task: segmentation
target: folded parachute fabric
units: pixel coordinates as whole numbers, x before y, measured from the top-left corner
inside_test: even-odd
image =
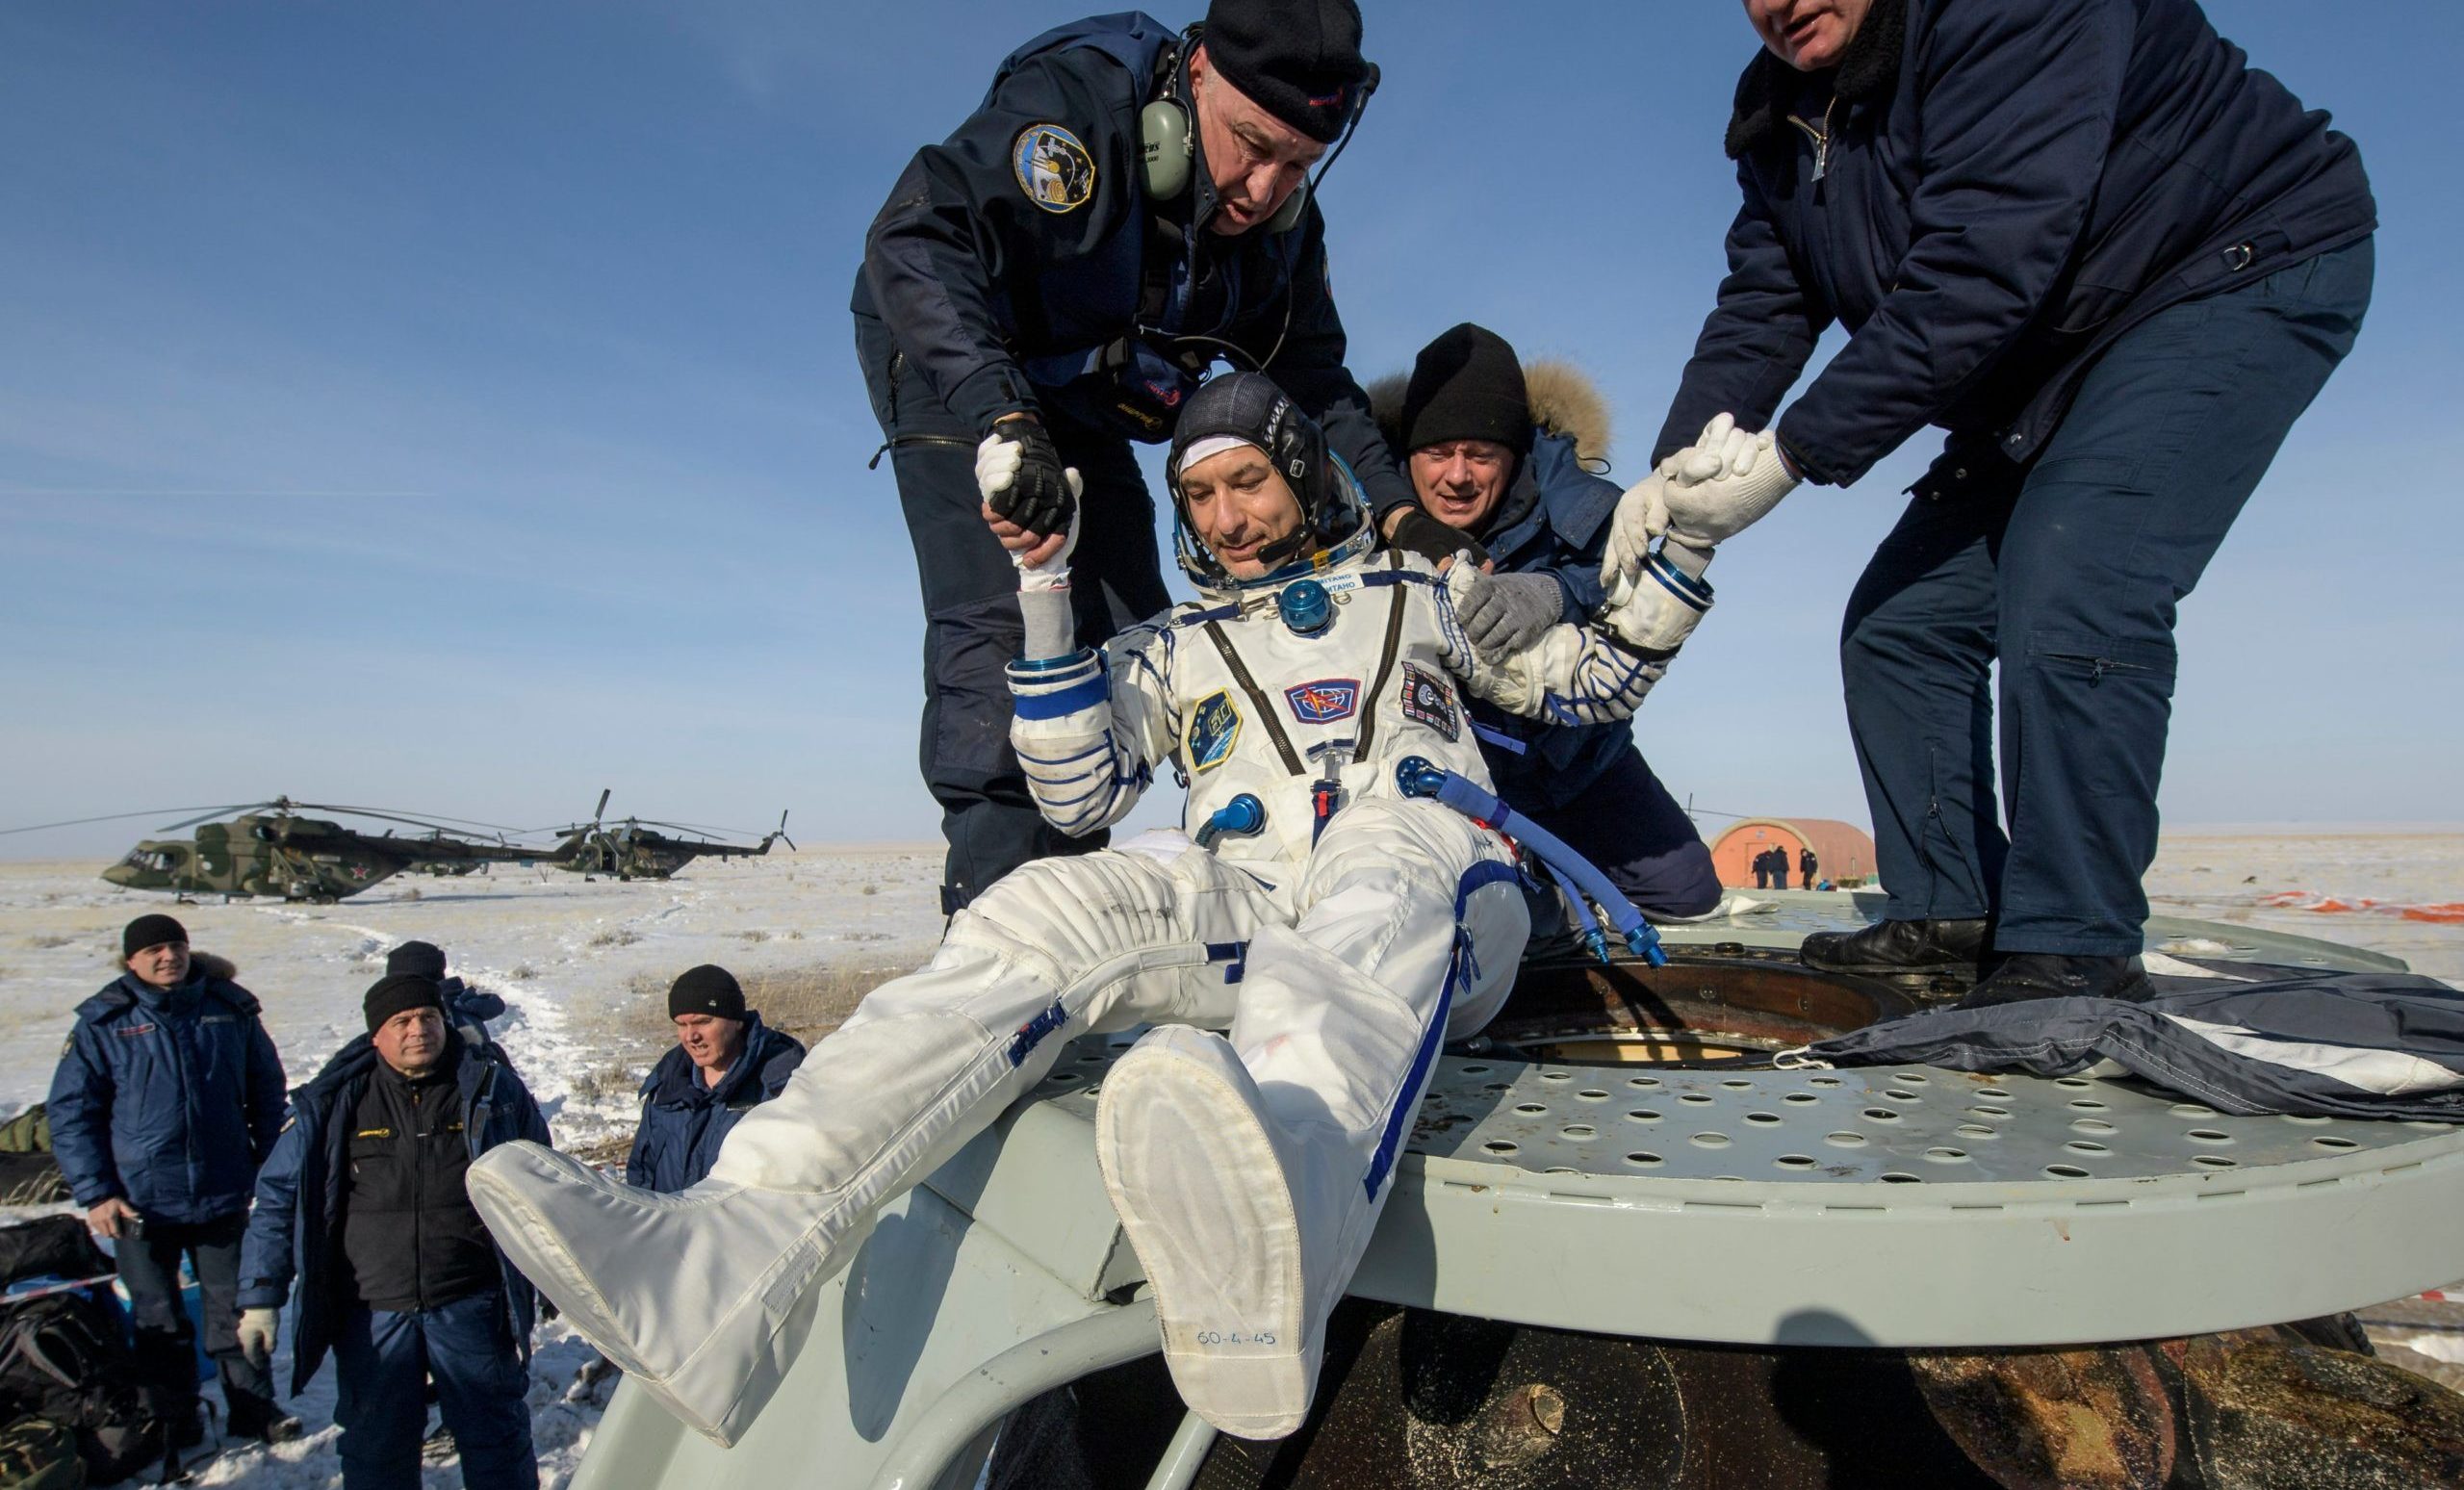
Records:
[[[2231,1114],[2282,1114],[2464,1122],[2464,993],[2427,977],[2386,973],[2317,974],[2190,987],[2168,979],[2156,997],[2138,1003],[2093,998],[2054,998],[1970,1011],[1948,1009],[1918,1013],[1811,1044],[1790,1057],[1832,1066],[1923,1064],[1968,1071],[2017,1071],[2045,1078],[2075,1074],[2109,1060],[2131,1073]]]

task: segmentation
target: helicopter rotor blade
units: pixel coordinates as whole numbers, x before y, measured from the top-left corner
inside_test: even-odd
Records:
[[[265,809],[273,809],[280,812],[287,812],[292,805],[287,798],[279,798],[269,801],[220,808],[203,811],[199,815],[161,828],[156,831],[167,833],[188,829],[224,815],[255,811]]]
[[[447,822],[379,809],[330,804],[290,803],[291,808],[332,812],[382,821],[399,823],[449,834],[461,834],[462,830],[447,826]],[[482,824],[480,826],[494,829],[498,825]]]
[[[205,810],[207,815],[197,821],[203,821],[226,812],[244,810],[245,807],[229,807],[205,809],[192,806],[169,809],[148,809],[4,829],[0,829],[1,835],[143,817],[156,817],[167,811],[192,812]],[[263,806],[270,804],[255,804],[249,806]]]
[[[447,814],[406,812],[396,809],[324,804],[295,803],[294,807],[414,822],[425,826],[455,825],[484,829],[494,832],[510,832],[517,831],[505,825],[458,817]]]
[[[603,820],[605,807],[612,794],[612,787],[604,787],[595,809],[592,821],[594,827]]]
[[[712,835],[740,839],[758,835],[734,829],[684,824],[662,820],[641,819],[639,825],[656,829],[668,829],[680,832],[706,835]]]

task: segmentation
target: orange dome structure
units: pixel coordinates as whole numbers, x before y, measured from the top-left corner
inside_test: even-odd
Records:
[[[1819,878],[1841,884],[1870,882],[1875,873],[1875,847],[1870,835],[1854,825],[1834,819],[1754,817],[1739,820],[1726,829],[1710,846],[1716,873],[1724,886],[1755,887],[1754,858],[1775,846],[1784,849],[1788,857],[1788,886],[1798,888],[1799,853],[1810,845],[1817,858]]]

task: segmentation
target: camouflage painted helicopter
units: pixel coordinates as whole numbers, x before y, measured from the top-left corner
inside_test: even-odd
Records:
[[[561,842],[543,861],[588,876],[612,875],[623,882],[637,878],[666,880],[695,858],[763,857],[775,841],[785,841],[791,850],[796,847],[784,833],[785,811],[782,812],[778,827],[752,845],[713,841],[704,837],[676,837],[656,830],[671,829],[680,834],[728,834],[729,830],[629,817],[611,825],[603,815],[613,788],[603,788],[592,821],[535,831],[558,835]]]
[[[212,892],[228,898],[262,895],[319,902],[343,900],[407,869],[457,875],[496,862],[527,863],[552,860],[558,852],[483,839],[439,821],[371,809],[302,803],[280,797],[269,802],[217,808],[160,831],[169,833],[194,828],[192,837],[143,839],[101,877],[127,888],[171,891],[184,897]],[[420,835],[363,832],[328,819],[301,815],[302,810],[336,813],[424,829]],[[226,813],[239,813],[228,822],[210,821]]]

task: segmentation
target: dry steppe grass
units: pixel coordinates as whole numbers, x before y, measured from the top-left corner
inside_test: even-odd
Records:
[[[896,975],[894,969],[836,963],[740,974],[748,1005],[761,1014],[764,1022],[808,1043],[836,1028],[868,991]],[[666,1013],[666,995],[671,979],[646,971],[629,978],[621,1018],[625,1035],[653,1050],[653,1058],[674,1040],[674,1031]]]
[[[740,975],[749,1006],[760,1013],[765,1022],[810,1044],[838,1026],[868,991],[896,975],[896,969],[825,963]],[[572,1078],[571,1092],[580,1103],[595,1107],[612,1100],[629,1101],[647,1071],[674,1042],[674,1028],[665,1011],[670,978],[645,970],[630,976],[606,1031],[610,1047],[603,1063]],[[559,1147],[592,1164],[621,1165],[629,1147],[633,1130],[629,1118],[613,1130],[560,1136]]]

